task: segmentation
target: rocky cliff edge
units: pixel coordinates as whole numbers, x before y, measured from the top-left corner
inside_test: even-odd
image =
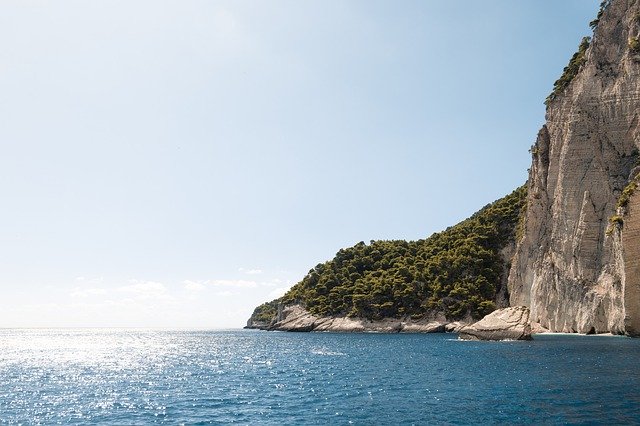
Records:
[[[522,239],[518,244],[509,275],[508,286],[511,306],[524,305],[530,307],[532,320],[555,332],[638,334],[640,329],[640,199],[630,188],[639,172],[640,120],[640,0],[615,0],[605,2],[591,41],[574,58],[575,76],[548,100],[546,123],[540,131],[532,150],[532,162],[528,182],[527,210]]]

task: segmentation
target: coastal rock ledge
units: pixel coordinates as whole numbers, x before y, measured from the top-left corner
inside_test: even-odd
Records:
[[[459,332],[459,338],[465,340],[531,340],[530,310],[524,306],[516,306],[497,310],[486,316],[481,320],[475,323],[462,328]]]
[[[369,332],[392,333],[436,333],[448,331],[456,331],[466,324],[461,322],[451,323],[442,318],[433,318],[414,321],[407,319],[396,319],[390,318],[374,321],[361,318],[337,317],[319,317],[315,316],[299,305],[280,307],[277,317],[273,323],[266,327],[261,326],[250,321],[246,328],[255,328],[269,330],[297,332]]]

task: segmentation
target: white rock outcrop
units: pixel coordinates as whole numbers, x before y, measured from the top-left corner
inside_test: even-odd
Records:
[[[479,321],[473,324],[466,326],[459,330],[459,338],[465,340],[531,340],[530,310],[524,306],[519,306],[500,309],[489,314]]]
[[[270,330],[306,332],[311,331],[338,332],[354,332],[409,333],[427,333],[444,332],[449,323],[443,318],[434,318],[415,321],[409,320],[390,318],[374,321],[361,318],[339,317],[316,317],[299,305],[293,305],[282,308],[276,323],[269,327]],[[463,323],[456,323],[454,327],[459,328]]]

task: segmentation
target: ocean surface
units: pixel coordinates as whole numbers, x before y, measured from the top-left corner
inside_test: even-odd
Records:
[[[1,329],[0,334],[0,424],[271,424],[485,424],[496,423],[539,424],[589,423],[624,424],[640,422],[640,340],[617,337],[555,335],[538,335],[532,342],[469,342],[456,340],[456,335],[289,333],[250,331],[192,331],[101,329]]]

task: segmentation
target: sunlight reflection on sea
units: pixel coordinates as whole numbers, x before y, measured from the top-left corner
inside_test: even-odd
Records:
[[[210,331],[105,329],[0,329],[0,423],[131,424],[206,424],[227,423],[328,424],[518,423],[590,422],[609,421],[620,424],[640,418],[640,375],[636,367],[640,349],[640,340],[567,336],[540,336],[532,342],[457,342],[451,335],[315,334],[272,333],[249,331]]]

